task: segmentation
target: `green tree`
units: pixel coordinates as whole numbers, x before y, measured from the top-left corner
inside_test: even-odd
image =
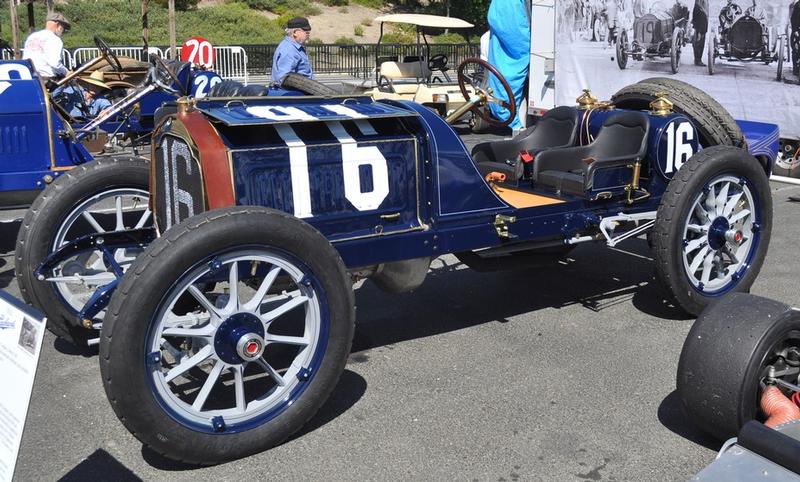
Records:
[[[184,11],[196,8],[200,0],[175,0],[175,9],[178,11]],[[168,0],[154,0],[154,4],[155,3],[164,8],[168,8]]]
[[[487,14],[491,0],[463,0],[455,1],[445,0],[442,7],[446,8],[448,1],[451,16],[460,18],[474,24],[477,32],[484,32],[488,27]]]

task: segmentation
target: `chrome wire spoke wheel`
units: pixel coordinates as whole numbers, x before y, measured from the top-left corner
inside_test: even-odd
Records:
[[[59,227],[53,240],[51,251],[58,249],[74,239],[84,235],[126,230],[152,226],[152,214],[148,207],[149,193],[144,190],[132,188],[119,188],[104,191],[93,195],[74,207],[67,215]],[[115,279],[114,273],[104,260],[100,250],[78,254],[60,263],[46,280],[51,282],[68,307],[77,313],[84,307],[98,287],[108,284]],[[142,249],[116,249],[113,254],[116,261],[125,271]]]
[[[201,264],[182,277],[164,299],[146,339],[148,377],[157,399],[173,418],[185,425],[207,432],[223,432],[260,424],[278,414],[300,396],[314,374],[325,350],[328,329],[316,282],[302,263],[279,251],[255,249],[221,255]]]
[[[695,198],[691,207],[683,228],[683,265],[689,281],[694,288],[701,292],[712,294],[720,294],[732,288],[748,269],[759,242],[759,230],[758,207],[755,202],[755,198],[745,179],[727,175],[713,178]]]

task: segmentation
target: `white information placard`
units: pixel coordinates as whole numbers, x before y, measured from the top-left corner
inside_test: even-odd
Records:
[[[42,315],[0,289],[0,481],[12,481],[31,395],[45,329],[45,322]]]

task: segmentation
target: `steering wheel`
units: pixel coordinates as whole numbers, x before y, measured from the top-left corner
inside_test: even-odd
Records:
[[[447,55],[441,53],[432,56],[428,62],[428,66],[429,70],[434,71],[443,71],[445,70],[448,59]]]
[[[151,72],[149,76],[158,87],[168,92],[176,93],[182,95],[183,86],[181,83],[172,71],[166,64],[162,58],[156,54],[150,54]],[[182,90],[176,90],[172,85],[177,85]]]
[[[480,98],[478,102],[474,103],[471,110],[491,125],[498,127],[504,127],[510,124],[516,116],[516,104],[513,93],[505,78],[491,64],[477,57],[472,57],[464,60],[458,67],[458,81],[460,90],[467,102],[471,102],[471,98],[467,90],[468,83]],[[487,87],[488,81],[488,75],[494,75],[502,86],[507,98],[511,100],[510,102],[494,96],[492,89]],[[488,103],[494,103],[508,110],[507,118],[500,120],[494,118]],[[467,67],[474,64],[479,68],[473,69],[478,72],[483,69],[483,77],[467,75]]]
[[[115,71],[119,72],[123,70],[122,66],[117,56],[113,52],[107,43],[103,39],[98,36],[94,36],[94,41],[96,46],[102,55],[107,61]]]

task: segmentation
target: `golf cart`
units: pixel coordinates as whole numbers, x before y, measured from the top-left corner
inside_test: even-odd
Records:
[[[396,100],[410,100],[436,110],[441,116],[446,116],[466,103],[469,98],[473,97],[474,92],[470,91],[462,94],[457,79],[451,78],[447,55],[440,53],[431,54],[431,47],[428,43],[423,30],[427,28],[448,29],[464,29],[473,28],[472,24],[458,18],[419,14],[391,14],[378,17],[374,20],[381,23],[381,32],[375,52],[376,58],[376,87],[367,93],[377,100],[387,99]],[[385,23],[409,24],[416,26],[417,38],[416,56],[381,56],[381,40],[383,39]]]

